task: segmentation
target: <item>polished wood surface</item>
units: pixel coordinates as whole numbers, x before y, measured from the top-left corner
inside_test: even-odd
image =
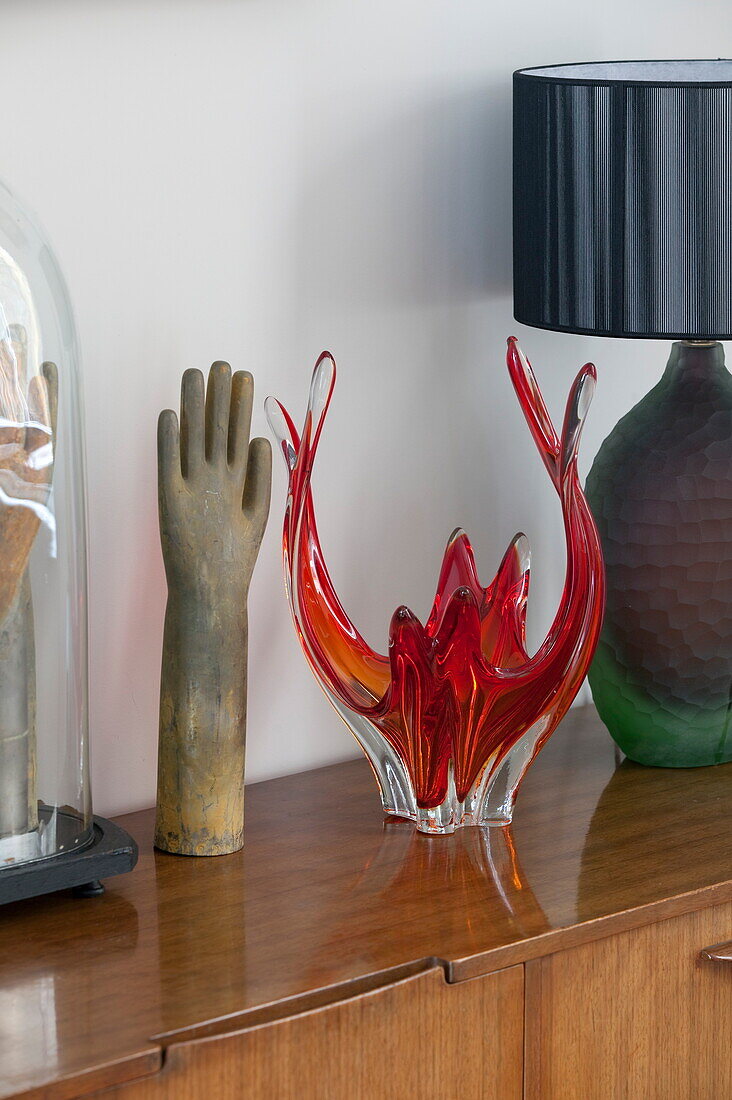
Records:
[[[523,967],[515,966],[497,973],[454,985],[447,984],[443,970],[437,967],[372,992],[262,1026],[214,1037],[171,1044],[161,1074],[104,1093],[107,1100],[238,1100],[245,1095],[250,1100],[296,1097],[300,1100],[357,1097],[361,1100],[383,1100],[384,1096],[442,1097],[458,1095],[466,1100],[521,1100],[523,1089]]]
[[[149,1072],[149,1060],[182,1034],[194,1037],[283,1017],[443,964],[450,981],[473,977],[620,931],[732,899],[732,765],[692,770],[657,770],[615,761],[614,746],[590,707],[570,713],[531,769],[520,792],[512,830],[465,829],[450,837],[422,837],[408,823],[384,822],[373,779],[365,761],[359,760],[248,787],[246,847],[234,855],[199,860],[152,851],[153,814],[148,811],[119,819],[141,845],[136,871],[108,882],[105,897],[82,902],[58,894],[0,908],[0,994],[7,990],[12,1009],[0,1034],[0,1094],[1,1098],[113,1063],[119,1081]],[[731,931],[700,939],[697,949],[730,937]]]
[[[527,1042],[526,1046],[526,1100],[720,1100],[732,1096],[732,1061],[728,1033],[732,1016],[732,973],[729,965],[699,960],[699,947],[732,932],[732,904],[728,903],[594,942],[526,964]]]

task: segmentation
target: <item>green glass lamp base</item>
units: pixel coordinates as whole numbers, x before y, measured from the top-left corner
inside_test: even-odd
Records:
[[[594,703],[600,716],[623,753],[635,762],[650,766],[681,768],[713,765],[732,761],[732,739],[728,736],[732,714],[727,707],[715,709],[686,706],[672,700],[661,702],[638,686],[629,683],[612,652],[600,642],[589,677]]]
[[[620,421],[601,447],[587,480],[587,496],[600,532],[607,572],[607,604],[602,636],[588,676],[597,710],[621,750],[635,762],[662,767],[695,767],[732,761],[732,377],[725,367],[722,344],[674,343],[667,369],[656,387]]]

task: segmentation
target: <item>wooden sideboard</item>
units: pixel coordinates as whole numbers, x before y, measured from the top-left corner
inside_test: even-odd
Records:
[[[141,845],[135,872],[108,882],[104,897],[83,901],[59,894],[0,908],[0,1096],[59,1100],[83,1095],[128,1100],[340,1100],[382,1100],[386,1095],[469,1100],[724,1100],[732,1095],[732,946],[716,951],[722,962],[702,956],[702,949],[732,940],[732,765],[692,770],[656,770],[618,761],[613,745],[591,707],[572,711],[531,770],[521,790],[512,830],[464,830],[445,838],[424,838],[405,822],[384,822],[371,773],[362,759],[248,787],[245,851],[231,856],[197,860],[152,851],[153,812],[145,811],[119,819]]]

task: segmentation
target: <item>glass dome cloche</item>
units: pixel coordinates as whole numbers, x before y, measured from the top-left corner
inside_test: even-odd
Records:
[[[135,844],[116,826],[92,815],[88,747],[86,522],[83,425],[78,348],[70,302],[64,279],[42,230],[0,181],[0,903],[71,886],[91,894],[101,892],[100,877],[131,869],[137,856]]]

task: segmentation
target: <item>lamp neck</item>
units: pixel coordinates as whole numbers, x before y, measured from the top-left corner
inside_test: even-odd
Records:
[[[667,382],[691,382],[728,373],[725,366],[724,347],[719,341],[693,340],[684,340],[673,343],[664,378]]]

